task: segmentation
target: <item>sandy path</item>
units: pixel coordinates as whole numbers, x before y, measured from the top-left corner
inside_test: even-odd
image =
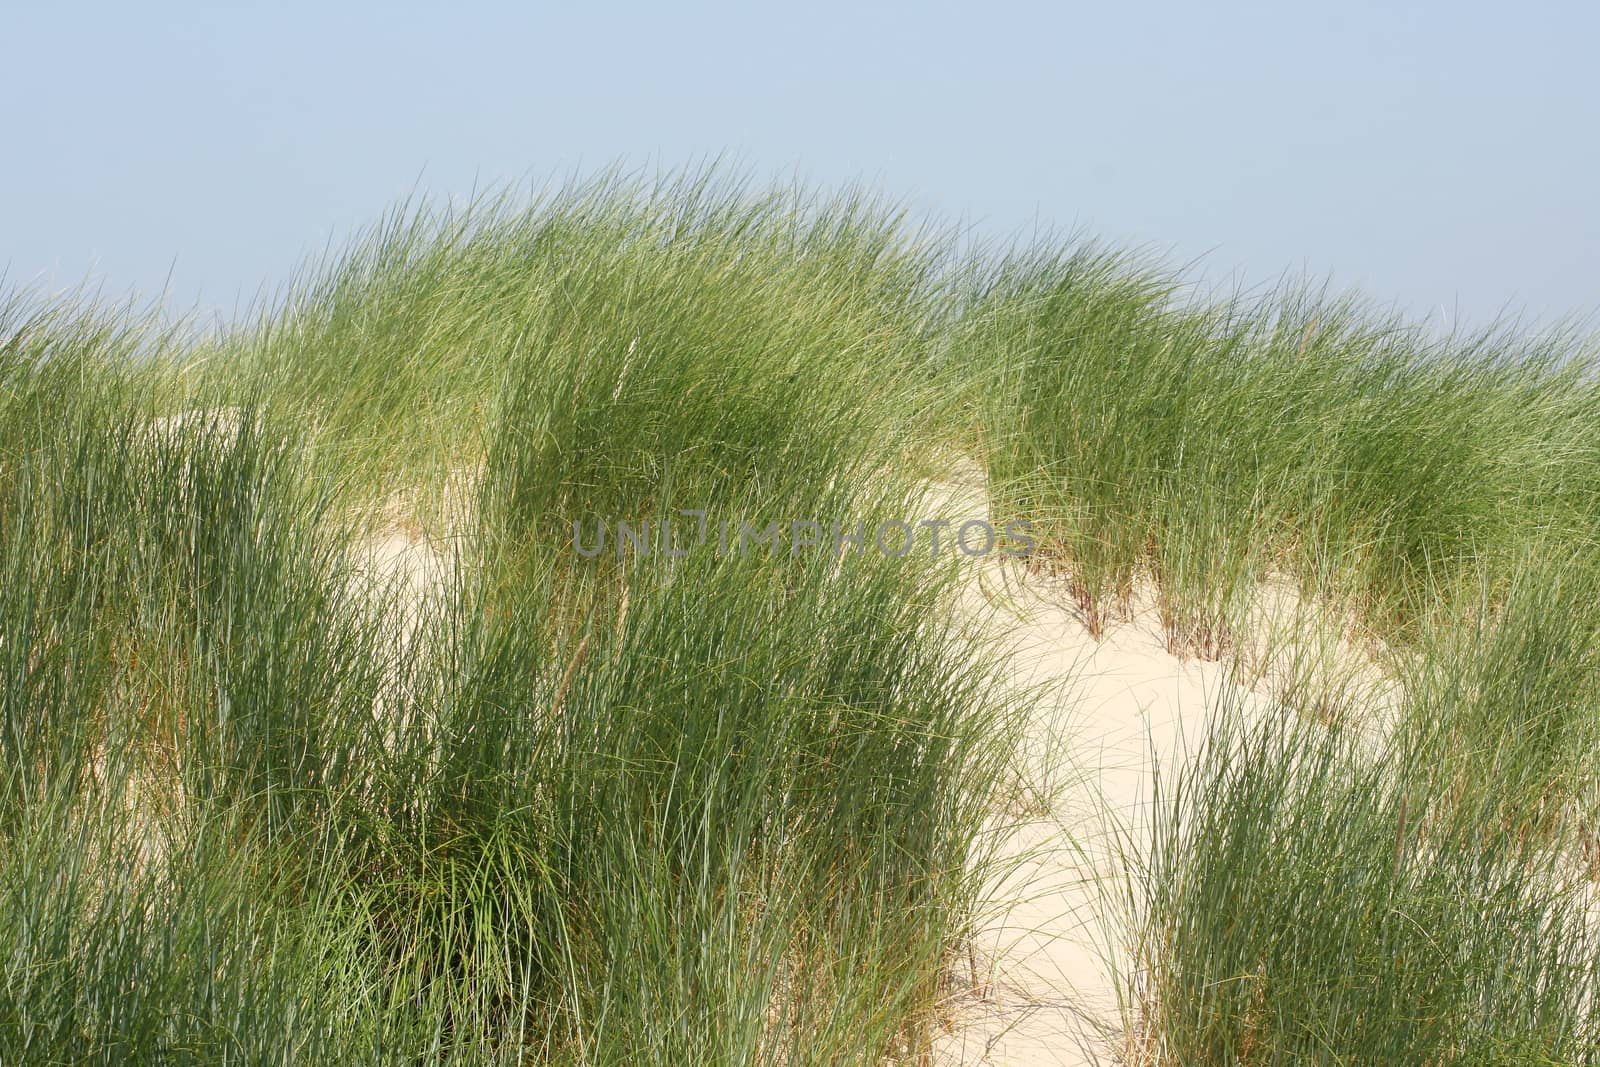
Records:
[[[1017,565],[993,557],[970,565],[964,607],[1009,655],[1009,679],[1019,690],[1044,686],[1031,715],[1023,771],[1034,795],[1012,813],[995,816],[1008,872],[988,888],[989,906],[975,940],[973,988],[947,1007],[954,1024],[937,1042],[934,1060],[939,1064],[1048,1065],[1114,1063],[1121,1029],[1116,971],[1126,964],[1116,953],[1127,907],[1105,889],[1123,892],[1116,875],[1119,834],[1136,841],[1148,824],[1155,768],[1176,762],[1205,736],[1208,711],[1228,691],[1239,693],[1246,713],[1265,707],[1264,697],[1232,687],[1228,663],[1183,661],[1169,652],[1156,609],[1147,603],[1096,641],[1058,581],[1023,577]],[[986,517],[981,471],[967,466],[935,488],[936,511],[959,518]]]
[[[1156,768],[1178,762],[1205,736],[1208,711],[1230,687],[1227,664],[1182,661],[1169,653],[1154,609],[1139,612],[1096,642],[1061,591],[1032,583],[1013,593],[1023,612],[1008,607],[994,612],[994,625],[1008,627],[1002,640],[1015,654],[1011,668],[1017,686],[1049,685],[1031,721],[1027,767],[1043,798],[1041,809],[996,825],[1009,835],[1003,849],[1011,870],[988,890],[992,908],[977,936],[978,988],[952,1009],[960,1024],[939,1042],[939,1063],[1045,1065],[1111,1062],[1119,1022],[1117,943],[1126,908],[1119,898],[1117,838],[1138,841],[1148,826]],[[1266,703],[1253,693],[1241,698],[1246,708]]]

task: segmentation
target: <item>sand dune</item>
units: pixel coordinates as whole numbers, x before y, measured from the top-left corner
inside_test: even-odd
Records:
[[[1131,977],[1122,950],[1136,902],[1126,899],[1127,881],[1118,877],[1121,849],[1147,831],[1157,773],[1184,760],[1207,734],[1208,716],[1225,700],[1248,715],[1263,710],[1291,682],[1285,670],[1311,664],[1312,684],[1325,691],[1385,685],[1385,679],[1362,654],[1280,585],[1262,590],[1254,632],[1233,657],[1212,661],[1184,660],[1171,652],[1154,593],[1145,589],[1097,640],[1072,598],[1067,580],[1033,574],[1021,563],[995,555],[967,561],[961,607],[968,619],[1004,656],[1009,684],[1030,712],[1013,795],[999,798],[993,824],[1003,871],[986,889],[987,904],[965,964],[954,974],[933,1061],[940,1064],[1047,1067],[1117,1062],[1123,1027],[1119,994]],[[402,519],[379,523],[357,549],[366,576],[416,610],[442,590],[449,563],[446,547]],[[957,525],[974,518],[992,522],[982,468],[964,459],[929,485],[928,513]],[[401,642],[413,639],[418,619],[413,609],[401,621]]]

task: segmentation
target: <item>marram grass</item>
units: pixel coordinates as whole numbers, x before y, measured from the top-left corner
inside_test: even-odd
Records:
[[[610,175],[534,199],[407,205],[291,281],[280,301],[206,335],[163,326],[158,314],[14,294],[0,310],[0,1063],[916,1063],[928,1050],[985,876],[989,819],[1005,805],[1019,699],[953,610],[957,569],[937,559],[825,552],[580,557],[572,524],[662,521],[691,509],[738,521],[903,517],[928,472],[964,452],[987,469],[993,515],[1032,523],[1035,570],[1061,574],[1098,630],[1149,582],[1175,651],[1221,657],[1237,649],[1262,581],[1288,581],[1382,656],[1404,696],[1376,727],[1364,706],[1329,725],[1290,714],[1220,730],[1206,757],[1167,774],[1154,848],[1130,857],[1130,889],[1144,902],[1128,996],[1128,1052],[1157,1063],[1591,1063],[1596,1057],[1594,881],[1600,402],[1592,347],[1575,329],[1533,340],[1508,328],[1446,339],[1313,289],[1202,298],[1170,271],[1088,246],[969,253],[866,193],[762,192],[703,172],[647,183]],[[377,573],[372,548],[397,528],[423,579]]]

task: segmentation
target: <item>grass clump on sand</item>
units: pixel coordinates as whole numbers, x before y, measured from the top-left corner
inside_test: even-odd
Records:
[[[1201,299],[1183,279],[1091,246],[1034,256],[990,272],[966,316],[970,357],[996,384],[983,407],[991,476],[1000,499],[1035,520],[1046,552],[1068,573],[1093,627],[1117,612],[1141,578],[1156,583],[1175,648],[1213,657],[1226,649],[1262,579],[1283,574],[1383,639],[1408,641],[1434,612],[1459,612],[1536,541],[1589,542],[1600,505],[1595,412],[1600,403],[1591,348],[1570,330],[1532,341],[1500,327],[1444,339],[1352,301],[1293,287],[1252,298]]]
[[[1297,1063],[1574,1064],[1592,1062],[1600,1037],[1593,1005],[1600,988],[1600,946],[1590,910],[1589,875],[1556,845],[1459,807],[1464,797],[1435,792],[1442,784],[1427,747],[1398,746],[1376,754],[1348,730],[1330,730],[1288,714],[1250,727],[1226,718],[1201,760],[1170,777],[1152,847],[1133,874],[1144,899],[1145,919],[1133,946],[1127,1054],[1132,1062],[1156,1064]]]
[[[1167,777],[1152,849],[1132,860],[1132,882],[1144,913],[1130,953],[1138,970],[1128,1005],[1130,1056],[1142,1063],[1328,1063],[1581,1064],[1600,1055],[1600,927],[1595,926],[1595,777],[1600,768],[1595,690],[1600,574],[1593,558],[1548,550],[1513,568],[1507,590],[1460,628],[1441,632],[1404,681],[1404,698],[1391,721],[1378,726],[1344,718],[1326,726],[1281,710],[1252,724],[1226,709],[1201,758]]]

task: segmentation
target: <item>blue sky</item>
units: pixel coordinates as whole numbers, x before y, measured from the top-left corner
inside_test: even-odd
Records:
[[[168,292],[173,307],[226,312],[286,278],[301,259],[370,220],[415,187],[442,195],[626,161],[668,165],[724,154],[756,173],[800,174],[824,185],[862,178],[913,205],[1003,238],[1042,223],[1202,261],[1211,277],[1266,282],[1286,272],[1326,276],[1418,314],[1483,320],[1505,307],[1543,318],[1600,309],[1600,73],[1600,7],[1576,2],[1496,5],[1430,2],[1405,4],[835,4],[538,5],[534,4],[30,4],[1,21],[0,261],[11,283],[63,288],[89,278],[109,294]]]

